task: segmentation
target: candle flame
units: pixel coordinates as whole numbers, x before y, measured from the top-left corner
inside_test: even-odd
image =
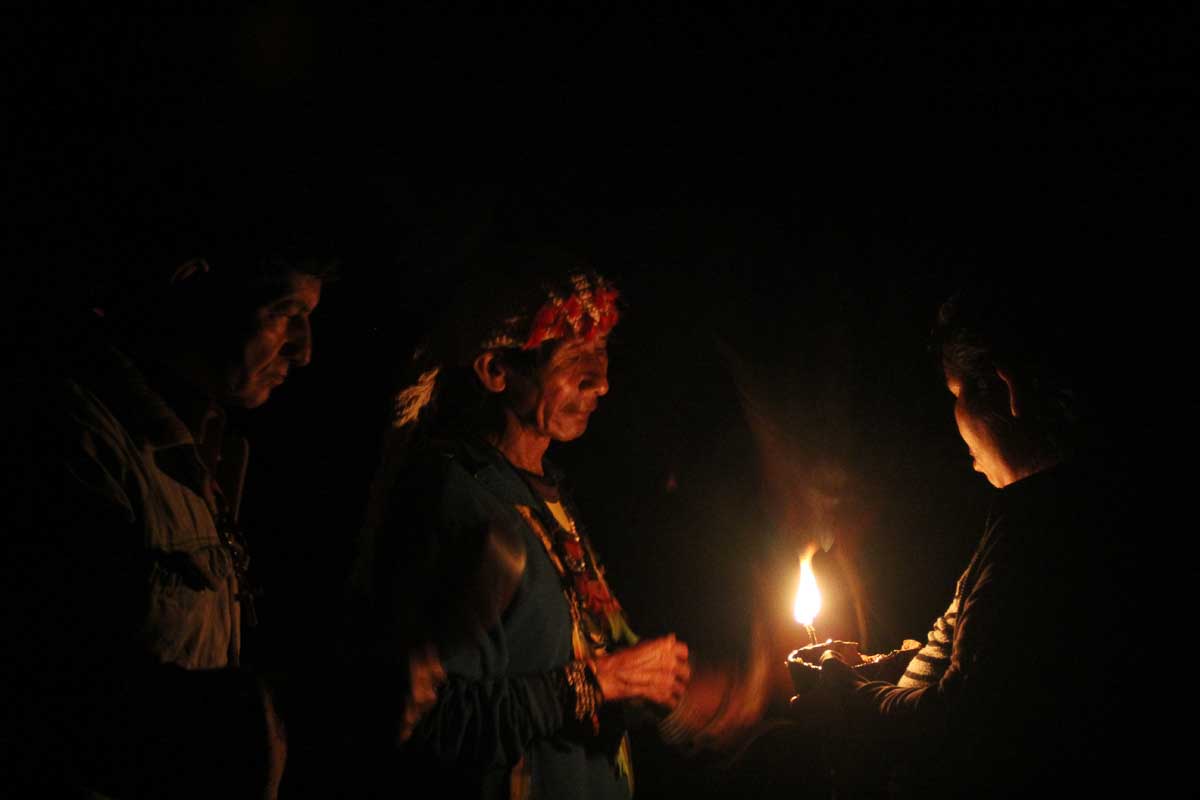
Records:
[[[800,568],[799,581],[793,607],[793,614],[796,621],[801,624],[811,627],[821,607],[821,598],[811,564],[811,553],[802,557],[800,561]]]

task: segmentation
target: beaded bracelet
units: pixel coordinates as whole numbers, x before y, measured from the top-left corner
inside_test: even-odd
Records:
[[[574,661],[564,667],[563,676],[573,698],[574,716],[580,722],[591,722],[593,733],[599,733],[598,707],[603,703],[603,695],[593,668],[588,661]]]

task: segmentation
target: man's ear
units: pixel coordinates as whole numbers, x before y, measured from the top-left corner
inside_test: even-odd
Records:
[[[478,356],[472,364],[476,376],[487,391],[498,394],[505,391],[507,384],[507,372],[501,360],[497,358],[497,351],[489,350]]]
[[[179,285],[198,274],[202,275],[208,273],[210,269],[206,261],[202,258],[192,258],[178,265],[172,273],[170,280],[171,285]]]
[[[1009,400],[1010,411],[1012,418],[1019,418],[1024,408],[1024,387],[1018,380],[1014,380],[1012,372],[1005,367],[996,366],[996,373],[1006,386]]]

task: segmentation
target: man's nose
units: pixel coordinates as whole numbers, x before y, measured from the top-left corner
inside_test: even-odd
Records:
[[[580,386],[581,390],[594,392],[598,396],[603,396],[607,394],[609,390],[609,384],[607,378],[607,365],[606,361],[597,360],[590,365],[584,376]]]
[[[289,322],[287,339],[284,354],[295,366],[305,366],[310,363],[312,350],[312,336],[311,325],[308,318],[303,316],[296,316]]]

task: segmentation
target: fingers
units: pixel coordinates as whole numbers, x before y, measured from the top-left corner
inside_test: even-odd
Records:
[[[822,654],[820,658],[820,664],[823,668],[828,662],[835,661],[841,664],[845,664],[842,658],[835,650],[827,649]]]
[[[854,678],[853,670],[847,665],[839,654],[831,650],[827,650],[822,655],[820,661],[821,666],[819,678],[821,686],[837,688],[846,686],[853,682]]]
[[[623,675],[630,685],[640,687],[652,692],[658,692],[657,700],[661,702],[682,689],[690,678],[691,672],[686,644],[677,641],[673,634],[659,639],[649,640],[626,651],[629,655],[628,669]]]
[[[397,737],[399,743],[403,743],[410,738],[417,724],[424,715],[437,701],[439,687],[446,681],[446,672],[434,646],[428,645],[409,652],[409,683]]]
[[[605,700],[612,701],[640,698],[672,708],[680,701],[691,675],[687,646],[671,635],[646,641],[625,650],[597,659],[595,669]]]

